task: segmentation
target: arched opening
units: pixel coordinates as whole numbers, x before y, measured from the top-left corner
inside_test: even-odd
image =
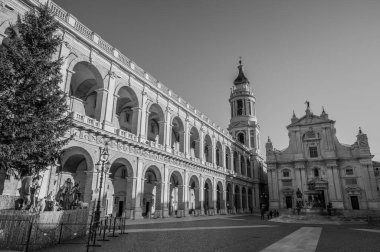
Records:
[[[124,86],[118,90],[114,115],[114,126],[122,130],[130,132],[137,135],[137,129],[139,113],[138,109],[139,105],[137,97],[134,91],[130,87]]]
[[[150,166],[146,171],[144,175],[144,188],[143,192],[142,213],[143,216],[160,217],[162,212],[161,199],[161,175],[159,169],[155,166]]]
[[[183,153],[184,151],[184,127],[181,119],[177,116],[173,118],[172,124],[171,143],[171,148],[175,150]]]
[[[244,133],[240,132],[239,134],[238,132],[237,138],[240,143],[245,144],[245,137]]]
[[[226,150],[225,157],[225,161],[226,165],[225,166],[227,170],[230,170],[231,168],[230,161],[231,163],[230,159],[231,161],[230,152],[231,154],[230,149],[230,148],[226,146],[225,152]]]
[[[161,108],[158,104],[152,104],[149,109],[149,114],[147,134],[148,140],[151,141],[156,142],[156,144],[160,144],[163,145],[164,143],[164,121],[165,119],[164,114]]]
[[[171,174],[170,179],[170,184],[169,205],[169,215],[177,215],[177,211],[180,210],[184,209],[183,200],[183,182],[181,174],[177,171],[175,171]]]
[[[239,165],[238,156],[238,154],[235,150],[233,154],[234,168],[234,172],[237,173]]]
[[[62,166],[58,167],[56,174],[56,188],[55,192],[57,192],[55,198],[59,203],[63,209],[67,210],[75,208],[78,204],[79,201],[87,202],[90,203],[92,198],[91,188],[92,182],[92,174],[88,171],[92,171],[94,166],[93,161],[89,153],[81,147],[72,147],[65,150],[63,155],[61,158]],[[96,188],[100,187],[97,180]]]
[[[189,213],[192,214],[196,209],[200,209],[199,192],[199,181],[197,177],[198,176],[192,175],[189,181],[189,200],[188,205]]]
[[[246,171],[245,162],[246,164],[245,158],[242,154],[240,157],[241,174],[244,175],[246,175]]]
[[[247,195],[245,187],[243,187],[242,190],[242,209],[243,207],[244,211],[247,211],[248,208],[247,203]]]
[[[112,214],[112,216],[121,217],[125,217],[130,218],[133,208],[132,196],[133,180],[133,171],[132,166],[129,161],[123,158],[119,158],[113,162],[109,171],[109,176],[105,189],[106,187],[106,209],[105,214]]]
[[[199,153],[199,133],[197,129],[198,128],[192,127],[190,133],[190,156],[193,157],[200,158]]]
[[[217,167],[218,166],[222,166],[223,162],[223,158],[222,147],[221,143],[218,141],[217,140],[216,147],[216,156],[215,158]]]
[[[251,163],[249,158],[247,158],[247,175],[248,177],[252,177],[252,172]]]
[[[100,112],[101,108],[102,100],[102,92],[104,91],[99,91],[99,89],[103,88],[103,81],[102,77],[100,73],[95,66],[88,62],[79,62],[74,66],[73,71],[75,72],[72,76],[69,89],[70,87],[69,93],[71,98],[71,109],[78,113],[95,119],[100,121]]]
[[[204,160],[207,162],[211,163],[212,161],[212,143],[211,138],[207,133],[204,139],[204,151],[203,156],[204,154]]]
[[[241,198],[240,191],[239,187],[236,184],[234,191],[234,203],[235,211],[238,212],[239,212],[239,211],[241,208],[240,202]]]
[[[206,179],[204,186],[204,200],[203,204],[204,206],[205,214],[209,214],[208,213],[209,210],[214,208],[212,203],[213,198],[212,197],[212,193],[213,189],[212,188],[212,184],[210,180],[211,179]]]

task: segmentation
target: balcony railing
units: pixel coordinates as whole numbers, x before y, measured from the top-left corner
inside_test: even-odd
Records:
[[[101,126],[100,122],[90,117],[83,115],[80,114],[76,112],[74,112],[73,115],[73,119],[79,121],[97,128],[101,128]]]

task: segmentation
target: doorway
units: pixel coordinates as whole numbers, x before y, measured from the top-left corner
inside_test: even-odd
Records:
[[[124,208],[124,201],[119,201],[118,210],[117,217],[118,217],[122,216]]]
[[[150,202],[146,202],[146,216],[148,216],[149,218],[150,212]]]
[[[358,210],[360,209],[359,205],[358,196],[350,196],[351,200],[352,208],[354,210]]]
[[[287,209],[292,208],[292,196],[286,196],[285,200],[286,198],[286,208],[289,208]]]

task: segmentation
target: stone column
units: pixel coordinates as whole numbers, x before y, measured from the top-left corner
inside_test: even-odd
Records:
[[[184,211],[184,216],[187,216],[189,211],[189,192],[188,177],[188,173],[185,169],[184,172],[183,179],[184,177],[183,184],[183,191],[184,197],[183,195]]]
[[[236,168],[238,174],[242,174],[241,165],[241,154],[238,153],[237,166],[238,166],[237,169]]]
[[[142,92],[142,101],[140,109],[141,113],[140,127],[139,126],[137,134],[139,135],[139,140],[140,142],[144,142],[147,138],[147,127],[149,116],[149,111],[147,111],[147,105],[146,107],[147,98],[147,94],[146,92]]]
[[[170,195],[170,187],[169,170],[167,165],[165,163],[164,165],[164,170],[163,168],[164,174],[162,178],[163,178],[161,189],[161,194],[162,218],[170,217],[169,216],[169,212],[168,207]]]
[[[70,96],[70,87],[72,76],[72,75],[76,73],[75,72],[69,69],[66,69],[66,77],[65,86],[61,89],[65,91],[65,93],[69,94]],[[63,75],[62,78],[64,78]]]
[[[200,179],[199,192],[200,210],[201,211],[200,215],[204,215],[204,179],[202,175],[200,175]]]
[[[104,129],[110,132],[114,133],[114,127],[112,127],[112,122],[114,103],[114,97],[116,81],[115,80],[116,76],[114,72],[110,71],[108,75],[108,90],[106,103],[105,114],[103,124],[103,129]]]
[[[112,108],[113,107],[111,115],[111,122],[114,127],[116,127],[116,119],[117,121],[116,114],[117,103],[119,96],[120,95],[114,94],[113,97],[113,104]],[[108,117],[108,114],[107,115]]]
[[[213,202],[213,206],[215,215],[217,212],[217,186],[215,180],[215,179],[214,177],[212,182],[213,184],[212,188],[213,192],[212,190],[213,198],[212,196]]]
[[[214,135],[212,135],[212,144],[211,148],[212,158],[211,160],[214,167],[216,167],[216,140]]]
[[[190,158],[190,144],[191,146],[190,139],[190,129],[189,120],[190,119],[186,118],[185,123],[185,131],[184,135],[185,133],[184,150],[185,156],[186,158]]]
[[[164,142],[167,153],[168,152],[172,153],[171,143],[172,131],[171,116],[172,116],[170,112],[171,111],[169,107],[167,107],[166,112],[165,129],[164,137],[165,141]]]
[[[137,157],[137,162],[136,177],[133,178],[133,181],[132,194],[135,200],[133,205],[132,203],[132,208],[134,209],[133,218],[136,219],[142,219],[142,212],[141,203],[143,195],[144,190],[143,185],[144,187],[144,180],[142,172],[143,168],[143,164],[142,159]]]
[[[99,121],[99,122],[103,122],[105,119],[106,106],[108,93],[108,90],[104,89],[105,88],[101,88],[97,90],[96,89],[97,95],[96,102],[95,115],[95,119]]]
[[[343,209],[344,207],[344,196],[343,194],[342,185],[339,172],[338,167],[337,165],[331,165],[332,172],[333,176],[333,182],[335,185],[335,186],[337,197],[335,202],[333,202],[333,207]]]
[[[140,126],[141,120],[139,120],[139,115],[141,115],[141,108],[137,107],[133,107],[135,108],[132,108],[132,127],[131,129],[132,133],[137,135],[139,130],[142,127]]]
[[[199,157],[202,163],[203,163],[204,160],[205,162],[204,153],[204,140],[205,142],[204,135],[204,131],[203,126],[200,131],[200,146]]]
[[[221,164],[224,169],[222,170],[226,171],[226,166],[227,168],[226,161],[226,147],[224,141],[222,144],[222,148],[221,152],[223,153],[219,154],[222,156],[222,162]]]

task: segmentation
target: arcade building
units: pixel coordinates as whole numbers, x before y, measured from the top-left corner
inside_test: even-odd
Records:
[[[204,114],[171,90],[83,24],[75,17],[53,2],[48,1],[60,24],[60,29],[64,42],[58,50],[58,57],[62,57],[64,61],[61,71],[63,76],[61,87],[68,95],[68,102],[75,126],[66,134],[75,136],[64,149],[64,153],[57,165],[49,168],[42,176],[38,197],[42,198],[49,194],[55,195],[68,179],[79,187],[81,201],[89,203],[91,208],[98,198],[100,188],[102,214],[138,219],[144,217],[152,217],[156,218],[192,214],[208,214],[245,213],[259,208],[263,200],[260,196],[266,193],[266,166],[261,154],[260,129],[256,115],[256,100],[252,86],[244,74],[241,60],[238,66],[237,77],[233,83],[229,100],[231,107],[231,120],[228,130],[224,130]],[[0,23],[12,23],[21,14],[38,4],[48,2],[45,0],[2,0],[0,7]],[[11,208],[14,200],[18,195],[20,180],[0,170],[0,208]],[[108,151],[109,157],[103,168],[97,163],[104,148]],[[0,42],[6,35],[6,25],[1,25],[0,30]]]

